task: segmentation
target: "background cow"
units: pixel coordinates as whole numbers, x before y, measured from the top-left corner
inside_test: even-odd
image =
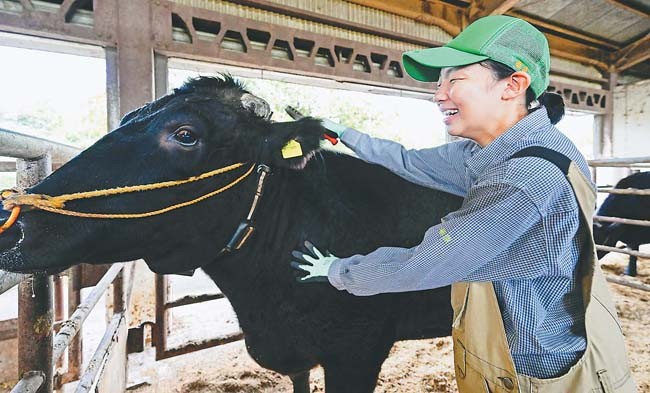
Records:
[[[618,241],[625,243],[630,249],[639,251],[639,245],[650,243],[650,227],[644,227],[617,223],[597,222],[594,225],[594,238],[597,244],[615,247]],[[610,194],[597,211],[596,215],[642,220],[650,220],[650,196]],[[624,178],[617,183],[615,188],[623,189],[627,188],[650,189],[650,172],[640,172]],[[637,274],[636,256],[631,256],[626,273],[633,276]],[[598,250],[598,257],[602,258],[607,252]]]
[[[255,173],[228,191],[194,205],[149,218],[126,220],[105,220],[70,217],[34,210],[22,214],[17,224],[0,236],[0,268],[18,272],[46,271],[55,272],[82,262],[100,263],[144,259],[152,271],[165,274],[201,267],[230,300],[245,336],[248,352],[260,365],[292,377],[295,392],[309,392],[309,369],[323,365],[327,392],[373,392],[380,368],[395,340],[444,336],[450,334],[451,316],[449,288],[357,298],[325,284],[299,284],[289,266],[290,252],[306,239],[341,256],[370,252],[381,246],[413,247],[420,242],[424,231],[460,205],[461,198],[411,184],[381,168],[353,158],[319,150],[324,130],[318,120],[308,118],[286,123],[270,123],[268,104],[245,91],[230,77],[193,79],[172,93],[127,115],[117,128],[28,192],[53,195],[186,178],[240,162],[248,163],[238,170],[176,188],[67,202],[66,209],[106,213],[151,211],[203,195],[236,179],[251,165],[264,164],[272,169],[255,214],[255,234],[241,249],[228,253],[221,252],[249,211],[260,178]],[[301,145],[303,155],[285,160],[281,149],[292,139]],[[0,221],[9,215],[2,211]]]

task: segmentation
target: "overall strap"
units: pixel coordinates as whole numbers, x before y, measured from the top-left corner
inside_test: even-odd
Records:
[[[562,171],[565,176],[568,175],[569,168],[571,160],[563,154],[548,148],[540,146],[531,146],[526,148],[525,148],[512,155],[509,159],[515,158],[528,157],[536,157],[544,159],[552,163]]]

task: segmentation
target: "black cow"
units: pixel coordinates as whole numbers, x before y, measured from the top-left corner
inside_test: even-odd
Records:
[[[615,247],[618,241],[625,243],[630,249],[638,251],[640,245],[650,243],[650,227],[645,227],[618,223],[594,222],[594,238],[597,244]],[[650,220],[650,196],[610,194],[597,211],[597,215],[642,220]],[[650,172],[640,172],[621,179],[614,187],[620,189],[630,188],[643,189],[650,189]],[[636,256],[631,256],[626,273],[633,276],[637,274]],[[598,250],[598,257],[602,258],[607,252]]]
[[[419,243],[425,230],[460,205],[461,198],[413,185],[377,166],[370,165],[352,157],[319,150],[324,130],[317,119],[305,118],[295,122],[275,123],[268,121],[268,104],[247,92],[230,77],[192,79],[172,93],[125,116],[121,125],[28,192],[53,195],[186,178],[239,162],[249,163],[236,171],[175,188],[68,202],[66,209],[106,213],[151,211],[205,194],[239,177],[251,165],[265,164],[272,169],[255,212],[255,233],[238,251],[222,252],[241,221],[248,215],[260,175],[254,174],[228,191],[194,205],[149,218],[122,220],[75,218],[34,210],[22,214],[17,224],[0,236],[0,268],[16,272],[57,271],[82,262],[100,263],[144,259],[152,271],[166,275],[202,267],[231,302],[245,336],[248,352],[260,365],[293,378],[294,392],[309,392],[309,370],[319,364],[324,367],[327,392],[373,392],[380,368],[395,340],[449,336],[452,315],[449,288],[357,298],[326,284],[299,284],[289,264],[291,251],[307,239],[339,256],[370,252],[381,246],[411,247]],[[285,160],[280,152],[290,139],[300,143],[303,155]]]

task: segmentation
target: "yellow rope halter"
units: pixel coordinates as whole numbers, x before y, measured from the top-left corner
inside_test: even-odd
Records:
[[[0,228],[0,234],[8,229],[17,219],[21,210],[21,206],[31,206],[38,209],[58,214],[86,218],[109,219],[130,219],[154,216],[194,204],[230,189],[251,174],[255,166],[254,164],[243,174],[228,184],[218,189],[191,200],[153,211],[140,213],[114,214],[78,212],[64,209],[66,201],[85,199],[166,188],[173,187],[201,180],[231,171],[241,167],[245,164],[238,163],[183,180],[113,188],[86,192],[81,192],[56,196],[51,196],[40,194],[25,194],[16,190],[4,190],[0,195],[4,210],[11,211],[11,216]]]

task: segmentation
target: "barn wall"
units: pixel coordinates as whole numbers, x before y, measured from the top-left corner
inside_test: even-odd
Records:
[[[614,93],[614,121],[613,144],[614,156],[619,157],[649,156],[648,141],[650,137],[650,80],[646,80],[639,82],[617,87]]]

